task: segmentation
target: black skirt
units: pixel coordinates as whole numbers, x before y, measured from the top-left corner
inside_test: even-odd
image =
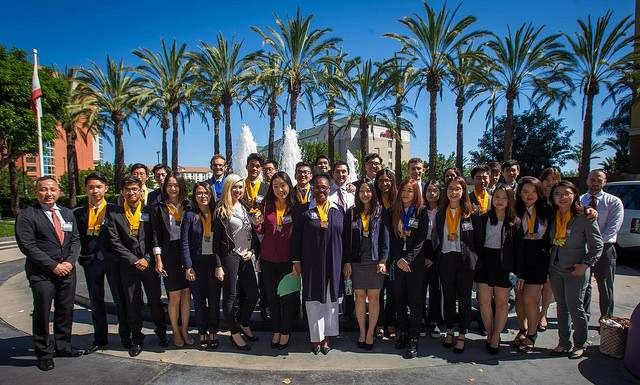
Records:
[[[480,283],[484,283],[491,287],[511,288],[511,284],[509,277],[510,271],[502,267],[501,258],[501,250],[499,249],[484,248],[480,259],[481,261],[480,267],[476,271],[475,282]]]
[[[525,280],[525,284],[532,284],[541,285],[546,283],[548,274],[550,258],[550,253],[546,250],[545,245],[548,246],[548,242],[540,239],[525,239],[523,242],[523,266],[523,279]]]
[[[184,289],[188,287],[188,282],[186,279],[185,271],[183,268],[180,250],[180,240],[174,240],[169,242],[169,248],[163,248],[161,256],[164,269],[168,275],[163,278],[166,292],[176,291]]]

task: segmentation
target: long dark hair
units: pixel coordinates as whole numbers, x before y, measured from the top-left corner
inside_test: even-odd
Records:
[[[354,215],[358,215],[364,212],[365,208],[364,209],[364,204],[360,199],[359,194],[361,189],[363,185],[367,185],[371,191],[372,195],[370,203],[370,207],[369,214],[373,213],[375,211],[379,204],[375,191],[374,182],[365,179],[357,188],[355,194],[355,204]]]
[[[263,204],[263,210],[266,203],[271,203],[275,204],[277,198],[273,190],[273,181],[278,178],[282,179],[289,187],[289,193],[285,199],[287,207],[287,210],[292,210],[293,207],[298,203],[292,182],[290,178],[287,173],[283,171],[280,171],[272,176],[268,190],[265,198]]]
[[[511,227],[520,228],[520,219],[517,215],[515,205],[514,192],[512,188],[503,184],[499,184],[501,185],[496,185],[493,195],[499,190],[503,191],[506,193],[508,200],[508,204],[505,212],[504,225]],[[492,200],[491,206],[489,210],[489,220],[491,225],[495,226],[498,222],[498,220]]]
[[[425,201],[423,202],[427,208],[431,210],[430,203],[426,198],[427,194],[427,190],[430,185],[434,186],[439,192],[439,196],[438,194],[439,199],[442,194],[442,190],[441,185],[437,180],[430,180],[430,181],[426,183],[423,193],[425,198]],[[436,204],[436,208],[437,208],[439,204],[437,201]]]
[[[460,184],[462,189],[463,189],[462,194],[460,201],[461,214],[461,218],[466,219],[476,212],[476,208],[471,204],[468,192],[468,187],[463,177],[457,176],[445,183],[444,193],[441,193],[440,202],[440,206],[439,211],[447,208],[450,202],[448,197],[447,192],[449,186],[452,182],[456,182]]]
[[[584,206],[580,204],[578,190],[574,184],[567,180],[562,180],[554,185],[551,190],[550,194],[551,202],[551,206],[553,209],[554,213],[560,208],[555,204],[554,194],[556,189],[561,187],[565,187],[571,189],[574,196],[571,207],[571,211],[572,217],[584,213]]]
[[[398,190],[397,190],[394,173],[388,169],[383,169],[378,171],[375,178],[375,194],[379,203],[382,204],[383,200],[382,199],[382,192],[379,187],[379,180],[381,176],[387,176],[391,181],[391,187],[389,191],[390,203],[393,207],[393,201],[396,199]]]
[[[194,186],[190,201],[191,203],[191,211],[199,215],[203,214],[199,207],[199,206],[196,200],[196,192],[198,187],[202,187],[209,193],[210,199],[208,206],[210,211],[210,215],[212,215],[215,208],[216,202],[216,196],[208,182],[197,182]]]
[[[521,191],[525,185],[530,184],[535,187],[538,198],[535,204],[536,210],[536,215],[541,219],[546,221],[549,217],[549,208],[541,181],[534,177],[530,176],[526,176],[519,179],[516,191],[516,212],[518,216],[522,218],[525,214],[526,206],[521,196]]]
[[[181,203],[188,199],[189,193],[185,180],[181,173],[176,171],[171,171],[173,172],[168,173],[162,186],[162,200],[166,203],[169,199],[167,189],[169,178],[175,178],[177,183],[179,191],[178,194],[178,201]]]

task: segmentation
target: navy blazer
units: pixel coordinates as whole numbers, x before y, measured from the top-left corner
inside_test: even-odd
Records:
[[[395,262],[403,258],[410,264],[418,256],[428,257],[427,252],[423,247],[429,230],[428,210],[425,205],[414,210],[410,218],[418,222],[415,226],[411,228],[411,233],[406,239],[406,250],[404,250],[404,245],[405,239],[397,236],[395,227],[398,223],[391,223],[389,227],[391,243],[391,256]]]
[[[117,206],[111,203],[107,203],[104,216],[100,228],[99,236],[93,236],[87,235],[89,211],[91,205],[80,207],[73,210],[77,222],[81,245],[81,250],[78,262],[83,266],[90,264],[99,254],[105,259],[117,261],[117,257],[113,251],[110,243],[108,230],[109,214]]]
[[[372,258],[375,260],[386,260],[389,256],[389,221],[388,212],[380,205],[371,214],[369,226]],[[351,207],[347,211],[344,217],[343,234],[343,263],[360,263],[361,259],[362,223],[360,215],[354,215],[355,207]]]
[[[482,246],[484,235],[484,229],[480,215],[476,212],[466,219],[461,218],[461,232],[460,239],[463,261],[470,270],[475,270],[478,259],[478,251]],[[435,259],[434,263],[439,264],[442,253],[442,240],[446,219],[446,214],[447,206],[436,213],[435,227],[432,233],[433,251],[434,249]],[[473,230],[464,231],[462,228],[462,222],[471,222]]]
[[[187,211],[183,213],[181,228],[181,250],[182,262],[186,270],[193,267],[192,257],[202,255],[203,229],[202,222],[198,214],[192,211]],[[216,263],[216,267],[221,267],[220,261],[217,258]],[[210,230],[210,235],[212,236],[214,230]],[[211,228],[213,228],[213,220],[211,223]],[[214,215],[211,211],[208,215]]]
[[[158,247],[162,249],[168,249],[170,241],[170,213],[165,203],[162,201],[152,208],[151,222],[152,228],[152,235],[151,239],[153,248]],[[186,200],[182,202],[183,210],[183,219],[189,205],[189,201]]]
[[[64,221],[72,223],[72,232],[65,232],[62,245],[56,234],[53,224],[44,212],[39,202],[35,204],[20,210],[16,218],[15,227],[15,237],[20,250],[26,256],[25,267],[27,277],[30,281],[38,276],[49,278],[56,276],[52,271],[56,268],[59,263],[67,262],[75,266],[81,248],[77,224],[72,211],[65,207],[58,206]]]
[[[517,276],[521,276],[524,270],[523,251],[523,245],[524,233],[522,227],[506,226],[503,223],[502,232],[501,265],[504,269],[514,272]],[[489,213],[481,214],[483,232],[486,232],[486,227],[489,220]],[[477,267],[483,266],[482,265],[485,238],[483,235],[482,246],[480,250],[480,258]]]

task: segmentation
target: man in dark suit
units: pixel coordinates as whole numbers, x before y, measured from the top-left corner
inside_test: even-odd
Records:
[[[91,304],[91,312],[94,330],[94,341],[86,351],[86,355],[92,353],[108,344],[108,330],[107,315],[104,298],[105,292],[104,280],[106,276],[117,311],[119,325],[119,333],[123,346],[127,349],[131,347],[131,335],[126,316],[126,306],[119,268],[119,258],[114,254],[110,244],[107,224],[110,212],[118,206],[106,202],[104,196],[108,189],[106,179],[102,174],[93,173],[85,178],[85,190],[89,200],[89,205],[74,210],[81,242],[81,251],[78,261],[83,267]]]
[[[165,179],[168,174],[172,171],[170,167],[166,165],[162,164],[158,164],[153,167],[152,171],[153,177],[156,182],[159,188],[150,192],[147,201],[147,205],[154,206],[159,203],[162,199],[162,187]]]
[[[19,248],[26,257],[25,270],[34,299],[33,320],[33,335],[36,356],[39,361],[39,369],[45,371],[54,369],[53,355],[54,351],[49,339],[49,318],[52,302],[54,306],[54,322],[55,352],[57,357],[78,357],[85,352],[71,347],[73,311],[76,283],[76,273],[75,266],[80,250],[79,234],[73,212],[67,208],[57,206],[56,202],[60,193],[57,181],[51,175],[36,179],[35,193],[38,203],[21,210],[16,218],[15,227],[16,238]]]
[[[483,214],[491,208],[491,196],[487,189],[490,179],[491,171],[489,167],[484,165],[475,166],[471,171],[471,176],[474,189],[469,193],[470,203],[480,212],[478,213]]]
[[[129,350],[129,356],[134,357],[141,353],[145,337],[142,331],[143,322],[141,313],[142,299],[142,284],[146,293],[152,318],[156,327],[155,332],[159,339],[160,347],[168,347],[169,339],[166,332],[166,324],[163,304],[161,300],[161,285],[160,278],[154,270],[150,256],[151,246],[151,227],[150,218],[151,206],[143,206],[140,194],[143,186],[142,181],[138,177],[130,176],[123,179],[121,193],[125,200],[123,207],[116,207],[109,213],[108,222],[109,238],[113,251],[120,259],[120,274],[125,293],[127,308],[127,321],[133,337],[133,343]]]
[[[140,199],[143,204],[152,206],[151,199],[151,194],[154,190],[150,189],[146,187],[146,182],[149,177],[149,171],[146,165],[140,163],[136,163],[131,166],[130,171],[130,175],[136,177],[140,179],[142,183],[142,190],[140,194]],[[125,200],[121,194],[118,198],[118,205],[122,206]],[[157,195],[153,198],[157,199]]]

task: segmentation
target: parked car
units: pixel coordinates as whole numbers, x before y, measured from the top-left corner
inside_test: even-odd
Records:
[[[604,187],[605,191],[617,196],[622,200],[624,207],[624,219],[622,227],[618,234],[617,243],[620,248],[626,252],[631,251],[635,252],[640,251],[640,181],[625,181],[623,182],[609,182]]]

